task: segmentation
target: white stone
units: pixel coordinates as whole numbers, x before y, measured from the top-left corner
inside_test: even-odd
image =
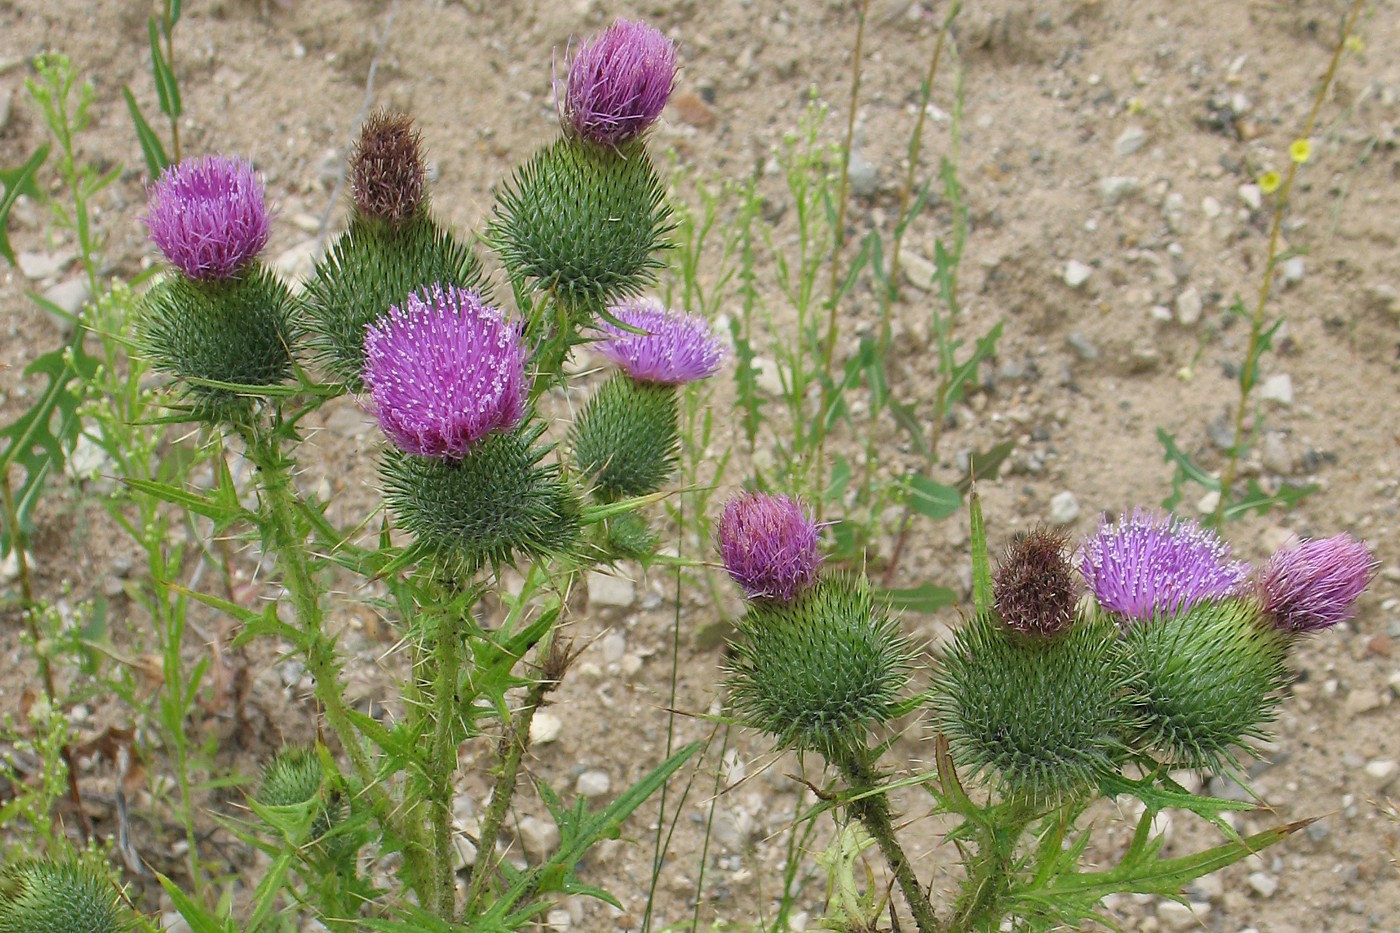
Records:
[[[932,262],[904,246],[899,253],[899,263],[905,279],[907,283],[919,291],[928,292],[933,291],[936,266]]]
[[[1072,492],[1066,490],[1055,494],[1050,501],[1049,518],[1053,524],[1062,525],[1068,524],[1074,521],[1080,513],[1080,507],[1077,499]]]
[[[1259,397],[1265,400],[1272,401],[1286,407],[1292,405],[1294,396],[1291,378],[1288,374],[1275,374],[1265,379],[1257,390]]]
[[[68,261],[66,257],[45,253],[22,251],[16,255],[17,264],[22,275],[28,279],[37,281],[57,274],[65,266]]]
[[[1198,501],[1196,506],[1198,514],[1205,515],[1210,515],[1214,513],[1219,505],[1220,499],[1220,492],[1217,490],[1212,490],[1204,494]]]
[[[1354,717],[1373,711],[1382,707],[1385,701],[1380,692],[1369,689],[1357,689],[1349,692],[1344,703],[1345,712],[1350,716]]]
[[[1099,192],[1106,206],[1114,206],[1139,191],[1139,179],[1135,176],[1108,176],[1101,179],[1098,184]]]
[[[546,859],[554,852],[560,841],[560,835],[557,826],[551,821],[532,816],[527,816],[519,821],[520,840],[527,854],[538,860]]]
[[[1248,183],[1239,186],[1238,193],[1241,200],[1250,210],[1255,211],[1259,210],[1262,206],[1262,191],[1258,184]]]
[[[1204,920],[1212,910],[1211,904],[1196,902],[1182,903],[1164,900],[1156,905],[1156,915],[1166,929],[1176,931],[1204,928]]]
[[[611,788],[611,780],[607,772],[597,769],[585,771],[578,776],[575,787],[576,793],[586,798],[595,798],[608,794]]]
[[[1274,876],[1265,872],[1258,871],[1249,874],[1246,879],[1249,886],[1263,898],[1272,897],[1279,887],[1279,880]]]
[[[1393,760],[1387,759],[1377,759],[1366,763],[1364,770],[1368,778],[1372,781],[1374,789],[1379,792],[1387,791],[1400,772],[1400,764]]]
[[[1185,226],[1185,220],[1186,204],[1184,195],[1179,192],[1172,192],[1167,194],[1163,202],[1163,215],[1169,229],[1175,234],[1183,233]]]
[[[561,719],[549,712],[540,711],[535,713],[531,723],[529,735],[531,744],[536,746],[550,744],[558,740],[562,732],[563,724]]]
[[[572,927],[572,918],[566,909],[553,909],[546,914],[545,927],[551,933],[567,933]]]
[[[1091,275],[1093,271],[1092,267],[1076,260],[1070,260],[1066,265],[1062,274],[1063,281],[1072,288],[1077,288],[1083,285]]]
[[[1165,323],[1172,321],[1174,316],[1171,309],[1163,305],[1154,305],[1149,312],[1151,317],[1156,321]]]
[[[76,276],[53,286],[43,292],[42,298],[64,314],[76,317],[91,297],[89,285],[85,276]],[[71,333],[71,322],[65,318],[56,321],[65,333]]]
[[[1195,286],[1188,286],[1178,295],[1175,303],[1177,319],[1182,324],[1188,326],[1194,325],[1200,320],[1203,309],[1203,302],[1199,292]]]
[[[627,578],[615,575],[593,571],[588,574],[588,585],[589,601],[591,605],[619,608],[629,607],[634,603],[636,595],[635,584]]]
[[[773,398],[781,397],[784,393],[784,387],[777,363],[771,359],[757,356],[752,362],[756,371],[755,379],[758,389],[766,395]]]
[[[1286,284],[1295,284],[1303,279],[1305,274],[1305,264],[1302,256],[1294,256],[1286,260],[1282,266],[1282,275],[1283,279]]]
[[[1146,130],[1140,126],[1134,124],[1126,127],[1115,140],[1114,147],[1116,154],[1120,156],[1126,156],[1131,155],[1141,149],[1145,144],[1148,138]]]
[[[1219,201],[1212,196],[1207,196],[1202,199],[1201,208],[1204,215],[1209,219],[1214,219],[1222,214],[1223,208]]]
[[[615,630],[608,633],[601,641],[601,652],[605,663],[617,663],[625,655],[627,646],[626,637],[624,633]]]

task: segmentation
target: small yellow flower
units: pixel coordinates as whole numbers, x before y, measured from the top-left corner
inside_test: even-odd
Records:
[[[1260,176],[1257,183],[1262,193],[1266,194],[1272,194],[1280,188],[1281,180],[1279,173],[1275,171],[1267,171]]]
[[[1311,153],[1311,142],[1306,138],[1302,138],[1294,141],[1289,148],[1290,155],[1293,161],[1300,164],[1308,161]]]
[[[1365,51],[1365,41],[1360,36],[1354,35],[1348,35],[1345,40],[1344,45],[1347,50],[1355,54],[1359,54]]]

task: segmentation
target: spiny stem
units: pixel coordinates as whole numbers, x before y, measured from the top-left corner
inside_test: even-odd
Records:
[[[452,802],[453,780],[457,766],[457,745],[454,741],[461,634],[460,615],[455,611],[440,614],[432,657],[437,670],[433,701],[435,719],[431,758],[430,789],[433,822],[434,884],[438,915],[449,922],[453,921],[456,904],[456,886],[452,842]]]
[[[905,897],[920,933],[940,933],[945,929],[938,920],[933,907],[896,837],[887,796],[882,792],[851,801],[848,805],[849,810],[864,826],[876,841]],[[877,777],[863,752],[854,752],[839,763],[853,792],[860,793],[870,789],[877,784]]]
[[[1245,425],[1249,400],[1256,380],[1259,359],[1263,352],[1265,310],[1271,289],[1281,232],[1282,219],[1289,202],[1289,196],[1301,162],[1290,159],[1288,171],[1275,199],[1266,260],[1258,295],[1251,320],[1249,339],[1241,379],[1241,392],[1234,415],[1232,439],[1219,488],[1219,497],[1208,524],[1218,528],[1223,524],[1224,514],[1237,473],[1241,450],[1247,432]],[[1329,63],[1304,125],[1300,138],[1307,139],[1315,126],[1321,107],[1334,80],[1343,50],[1366,0],[1354,0],[1343,26]]]

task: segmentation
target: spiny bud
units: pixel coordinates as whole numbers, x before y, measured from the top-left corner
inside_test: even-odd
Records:
[[[1257,587],[1265,617],[1279,630],[1293,634],[1316,632],[1352,618],[1355,604],[1379,565],[1367,545],[1346,535],[1339,535],[1323,540],[1307,540],[1294,547],[1277,551],[1269,560],[1260,574]]]
[[[800,503],[784,495],[744,493],[733,497],[726,505],[717,525],[716,539],[725,568],[750,599],[768,599],[783,602],[791,601],[815,583],[821,556],[818,550],[819,526]]]
[[[500,566],[520,556],[527,558],[567,552],[578,538],[581,506],[571,485],[561,478],[558,463],[541,464],[550,448],[534,444],[544,429],[538,424],[515,432],[486,434],[460,461],[417,456],[392,448],[386,451],[381,467],[386,503],[402,527],[416,537],[419,545],[444,560],[459,562],[467,573],[486,565]]]
[[[981,615],[957,632],[934,679],[932,704],[956,764],[970,774],[985,773],[1005,796],[1041,804],[1071,798],[1092,790],[1103,777],[1116,771],[1129,754],[1128,737],[1137,720],[1129,691],[1133,681],[1116,625],[1103,618],[1080,619],[1054,639],[1021,637],[988,615]]]
[[[402,224],[417,213],[425,200],[426,168],[421,146],[421,136],[408,115],[379,110],[371,115],[362,127],[350,159],[349,180],[355,206],[362,216],[379,219],[394,225]]]
[[[638,294],[664,264],[654,256],[672,227],[663,187],[643,145],[635,141],[616,148],[600,147],[565,138],[535,153],[500,191],[490,232],[511,275],[531,279],[540,291],[550,291],[583,322],[612,301]]]
[[[314,814],[306,838],[310,840],[321,839],[343,816],[343,801],[333,801],[327,795],[324,770],[320,760],[312,749],[304,748],[292,748],[281,751],[265,765],[255,799],[261,806],[275,808],[314,808]]]
[[[677,390],[671,385],[636,382],[619,373],[601,385],[593,394],[570,431],[573,458],[582,474],[593,479],[595,495],[605,501],[649,494],[660,489],[675,468],[679,438]]]
[[[1171,516],[1162,516],[1136,510],[1131,517],[1121,516],[1117,523],[1100,522],[1099,530],[1080,546],[1079,567],[1090,589],[1100,605],[1129,623],[1182,612],[1201,601],[1226,597],[1240,590],[1248,569],[1244,563],[1229,560],[1230,549],[1218,536],[1189,520]]]
[[[1134,625],[1124,635],[1133,666],[1140,674],[1140,708],[1145,718],[1140,743],[1169,766],[1213,770],[1237,765],[1235,751],[1246,739],[1265,737],[1264,726],[1273,719],[1280,692],[1289,679],[1284,663],[1289,639],[1260,618],[1260,608],[1254,600],[1232,599],[1198,603],[1188,611]]]
[[[145,296],[137,326],[137,341],[154,368],[184,380],[200,380],[250,386],[279,385],[291,376],[294,330],[291,320],[292,301],[285,284],[256,262],[235,278],[199,280],[176,276],[166,277]],[[235,421],[251,406],[251,399],[234,390],[187,381],[181,389],[194,406],[195,417]]]
[[[740,723],[772,734],[780,747],[801,751],[814,750],[835,761],[846,760],[865,749],[870,729],[888,721],[907,684],[911,650],[898,625],[875,601],[867,580],[836,579],[822,580],[790,602],[763,601],[751,603],[747,614],[738,622],[727,684],[731,709]]]
[[[432,286],[483,293],[481,264],[472,251],[435,223],[425,209],[396,226],[360,216],[335,240],[307,283],[301,302],[306,329],[319,362],[337,379],[343,381],[351,391],[360,391],[365,363],[364,351],[367,326],[385,315],[392,305],[402,305],[409,295]]]
[[[1029,635],[1053,637],[1067,629],[1073,622],[1076,599],[1076,580],[1066,550],[1067,537],[1063,534],[1043,526],[1017,535],[1008,546],[993,581],[995,607],[1003,622],[1014,631]]]
[[[7,867],[0,876],[0,933],[126,933],[134,928],[135,916],[123,902],[117,889],[109,880],[88,868],[72,862],[58,863],[45,860],[27,860]]]
[[[263,185],[248,162],[236,157],[213,155],[184,160],[167,168],[148,191],[148,214],[143,218],[152,239],[169,261],[191,280],[219,280],[234,277],[266,246],[270,233],[270,219],[266,205]]]
[[[618,19],[604,32],[585,41],[570,63],[562,115],[565,132],[597,144],[617,145],[639,136],[659,117],[673,89],[676,68],[674,44],[658,30],[645,24]]]

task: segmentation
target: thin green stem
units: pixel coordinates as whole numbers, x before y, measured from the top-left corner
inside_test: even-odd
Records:
[[[845,224],[849,185],[849,166],[854,137],[862,75],[863,45],[868,0],[862,0],[857,9],[857,31],[853,50],[852,83],[849,99],[847,127],[842,153],[840,179],[837,191],[837,213],[832,247],[830,288],[827,300],[827,318],[826,335],[821,347],[823,378],[819,416],[814,427],[817,439],[815,460],[816,480],[816,508],[820,519],[825,500],[824,477],[824,451],[827,433],[824,426],[834,387],[832,370],[835,348],[839,335],[838,314],[841,258],[845,240]]]
[[[945,928],[937,918],[928,896],[918,879],[908,858],[897,839],[887,797],[882,792],[857,798],[848,804],[848,809],[864,826],[876,841],[905,898],[920,933],[941,933]],[[853,792],[861,793],[869,790],[878,783],[877,777],[864,752],[853,752],[844,760],[838,762]]]
[[[434,859],[433,886],[439,917],[452,922],[456,906],[456,887],[452,841],[453,781],[457,768],[456,717],[458,675],[461,662],[461,616],[456,611],[439,614],[432,660],[437,668],[433,700],[435,717],[431,756],[430,789]]]
[[[1218,500],[1208,523],[1215,527],[1222,525],[1248,431],[1246,425],[1250,397],[1257,379],[1259,360],[1266,347],[1265,309],[1270,295],[1281,236],[1282,219],[1289,204],[1289,197],[1301,163],[1290,158],[1288,171],[1275,199],[1266,259],[1258,294],[1251,319],[1249,339],[1240,380],[1240,396],[1234,413],[1232,439],[1220,483]],[[1354,0],[1347,16],[1299,138],[1307,139],[1313,131],[1323,103],[1334,80],[1346,44],[1366,0]]]

